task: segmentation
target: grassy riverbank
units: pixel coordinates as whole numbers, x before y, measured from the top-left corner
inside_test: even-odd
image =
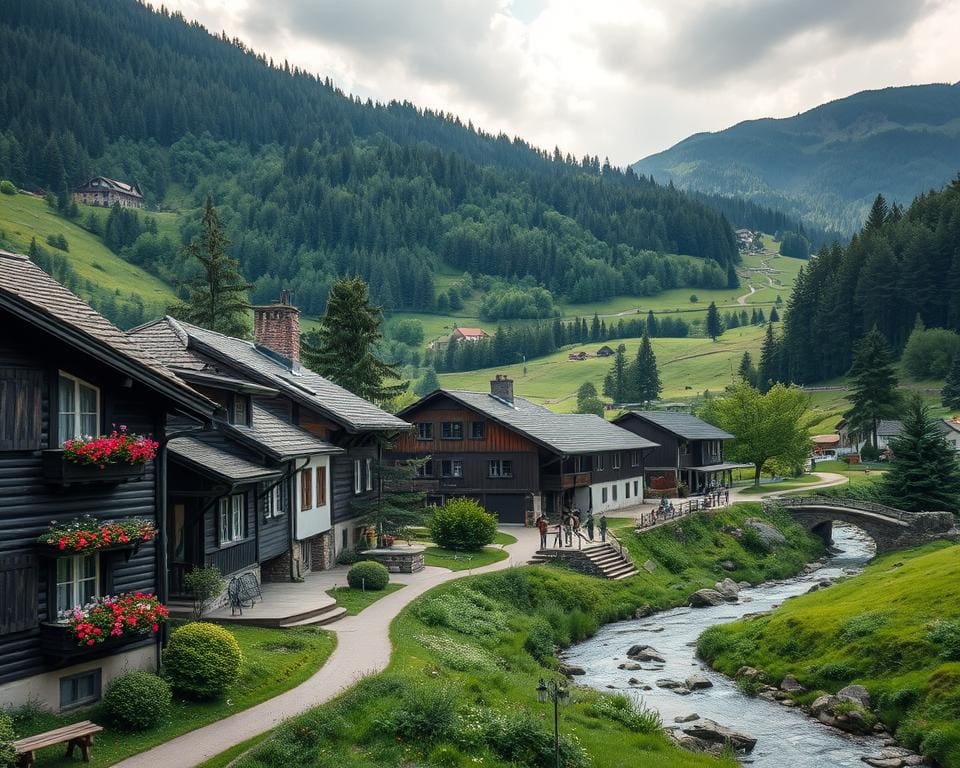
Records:
[[[391,636],[395,649],[388,671],[365,680],[339,698],[285,724],[237,764],[243,768],[362,768],[423,765],[457,768],[469,766],[550,768],[552,764],[552,707],[537,703],[536,687],[541,677],[558,680],[556,648],[590,637],[601,624],[630,616],[642,604],[660,609],[682,604],[691,592],[714,583],[726,573],[720,563],[733,562],[734,577],[758,581],[795,572],[806,561],[821,554],[819,544],[785,517],[767,518],[787,536],[788,542],[771,553],[745,531],[747,517],[762,515],[758,504],[746,504],[711,515],[702,514],[640,536],[622,528],[619,533],[638,563],[656,562],[654,570],[620,582],[609,582],[548,566],[518,568],[469,578],[438,587],[412,603],[392,624]],[[627,700],[576,687],[561,716],[566,768],[615,768],[634,764],[664,768],[737,765],[677,750],[661,732],[654,716],[632,709]]]
[[[719,670],[732,675],[744,664],[763,670],[774,683],[791,673],[810,691],[801,701],[811,701],[818,691],[834,692],[852,682],[868,688],[877,714],[903,743],[932,757],[944,768],[960,768],[960,546],[939,543],[880,557],[860,575],[823,591],[789,600],[773,615],[711,628],[700,638],[699,651]]]

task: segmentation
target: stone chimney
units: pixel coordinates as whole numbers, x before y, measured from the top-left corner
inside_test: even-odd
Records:
[[[495,379],[490,381],[490,394],[500,400],[512,405],[514,403],[513,380],[507,376],[502,374],[496,374]]]
[[[281,290],[279,302],[271,305],[254,307],[255,326],[254,330],[256,343],[270,349],[294,362],[299,362],[300,354],[300,310],[290,304],[290,294],[288,290]]]

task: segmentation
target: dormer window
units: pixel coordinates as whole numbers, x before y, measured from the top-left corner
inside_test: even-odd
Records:
[[[234,395],[231,413],[231,423],[235,425],[244,426],[249,426],[250,422],[249,415],[250,409],[248,397],[243,395]]]
[[[59,439],[61,443],[66,440],[81,437],[99,437],[100,413],[100,390],[91,384],[67,373],[61,371],[59,375]]]

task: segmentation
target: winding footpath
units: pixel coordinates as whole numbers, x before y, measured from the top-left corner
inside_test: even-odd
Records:
[[[535,528],[511,528],[507,531],[518,540],[504,548],[509,558],[480,568],[456,572],[430,566],[417,574],[394,576],[394,582],[406,584],[405,588],[383,598],[356,616],[347,617],[325,628],[337,635],[337,647],[320,670],[297,687],[234,715],[182,735],[116,764],[117,768],[153,768],[159,765],[192,768],[237,745],[276,727],[283,721],[330,700],[354,685],[362,678],[378,673],[388,666],[392,651],[389,630],[391,622],[407,605],[435,586],[464,577],[527,564],[539,547],[539,536]],[[818,472],[824,480],[801,488],[808,490],[846,483],[845,476]],[[735,490],[730,501],[754,501],[777,493],[740,496]]]

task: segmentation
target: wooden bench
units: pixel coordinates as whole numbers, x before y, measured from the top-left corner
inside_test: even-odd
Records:
[[[89,762],[93,735],[102,731],[102,727],[90,721],[83,721],[15,741],[13,745],[17,755],[17,768],[30,768],[34,763],[36,750],[66,742],[67,746],[66,757],[72,757],[75,749],[79,747],[84,762]]]

